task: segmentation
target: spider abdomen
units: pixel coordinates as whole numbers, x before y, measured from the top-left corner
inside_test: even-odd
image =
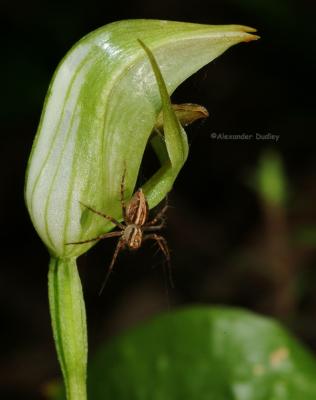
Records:
[[[132,224],[128,225],[127,225],[124,231],[123,235],[123,239],[130,249],[134,250],[139,249],[142,243],[142,232],[141,228],[136,225]]]
[[[144,225],[146,222],[148,218],[148,205],[144,194],[142,190],[143,189],[139,189],[133,196],[128,205],[127,208],[126,212],[127,218],[130,224],[134,224],[140,226]]]

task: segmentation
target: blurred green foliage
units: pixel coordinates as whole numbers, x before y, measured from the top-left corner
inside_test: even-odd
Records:
[[[308,246],[313,246],[313,248],[316,244],[316,227],[313,225],[303,225],[298,228],[296,232],[294,232],[294,242]]]
[[[272,150],[266,150],[262,155],[259,160],[259,164],[257,174],[257,190],[259,195],[262,199],[268,203],[280,206],[284,205],[286,198],[286,194],[287,190],[286,185],[286,180],[283,168],[283,165],[281,157],[276,151]]]
[[[240,309],[217,307],[194,307],[162,315],[141,326],[131,330],[125,334],[112,340],[100,348],[90,366],[88,382],[89,398],[95,400],[112,399],[119,400],[123,399],[136,400],[146,399],[157,400],[202,400],[206,399],[223,400],[312,400],[316,398],[316,362],[302,346],[275,321]]]

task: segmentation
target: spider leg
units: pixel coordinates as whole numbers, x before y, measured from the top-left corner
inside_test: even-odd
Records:
[[[124,171],[122,177],[120,192],[121,199],[121,203],[123,218],[126,224],[127,224],[126,209],[126,205],[124,197],[125,187],[126,168],[126,163],[125,162]]]
[[[114,218],[101,212],[96,210],[89,206],[81,202],[79,203],[94,213],[113,223],[113,224],[117,226],[121,229],[123,230],[124,229],[124,225],[123,225],[118,221]]]
[[[162,219],[168,208],[169,207],[167,203],[157,214],[152,220],[147,222],[145,225],[146,226],[150,226],[154,225],[159,221]],[[162,226],[164,225],[163,223]]]
[[[155,240],[158,244],[166,259],[168,268],[169,275],[169,279],[171,287],[174,288],[174,284],[172,276],[171,264],[170,259],[170,254],[168,246],[166,239],[162,236],[155,234],[148,234],[143,237],[143,241],[148,240]]]
[[[110,275],[112,271],[118,254],[123,247],[124,249],[125,244],[124,240],[121,238],[118,242],[114,253],[112,259],[111,263],[109,267],[105,278],[102,284],[101,288],[99,292],[99,296],[100,296],[106,285]]]
[[[161,230],[162,229],[165,227],[165,222],[164,220],[161,224],[152,226],[145,225],[142,229],[144,232]]]
[[[115,232],[111,232],[103,234],[94,238],[89,239],[81,241],[75,242],[64,243],[67,245],[82,244],[99,240],[111,237],[120,236],[122,235],[122,232],[120,231],[113,231]]]

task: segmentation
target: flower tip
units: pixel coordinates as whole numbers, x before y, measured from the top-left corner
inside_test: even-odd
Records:
[[[259,35],[254,35],[249,33],[245,33],[247,34],[243,37],[243,42],[247,42],[246,43],[250,42],[255,41],[261,38]]]
[[[258,32],[257,31],[257,29],[252,27],[246,26],[244,26],[244,31],[250,33]]]
[[[252,27],[241,25],[237,25],[236,27],[235,25],[235,30],[245,33],[243,41],[246,42],[254,41],[260,39],[260,36],[258,35],[252,34],[258,31],[257,30],[257,29]]]
[[[249,40],[246,41],[253,41],[257,40],[261,38],[259,35],[251,35],[249,39]]]
[[[201,106],[200,107],[201,118],[208,118],[210,115],[208,111],[205,107]]]

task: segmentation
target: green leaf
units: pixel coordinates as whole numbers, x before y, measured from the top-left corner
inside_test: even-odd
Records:
[[[68,53],[57,68],[49,89],[28,166],[25,196],[28,209],[36,230],[54,257],[62,258],[79,256],[93,244],[66,247],[66,243],[93,237],[112,229],[113,225],[94,215],[82,215],[85,211],[80,202],[100,210],[118,219],[122,218],[120,202],[120,186],[123,172],[126,165],[126,199],[132,196],[145,148],[163,104],[165,144],[153,145],[163,166],[143,186],[150,208],[159,203],[171,189],[187,155],[186,138],[183,129],[179,127],[180,136],[176,134],[177,123],[167,105],[168,97],[185,79],[233,45],[243,41],[251,41],[258,37],[246,32],[254,32],[252,28],[235,25],[213,26],[157,20],[126,20],[107,25],[91,33],[78,42]],[[139,42],[140,38],[148,48],[147,55]],[[151,51],[154,55],[149,63],[148,57]],[[155,69],[153,62],[156,58],[158,65]]]
[[[314,400],[316,396],[316,362],[303,347],[275,321],[242,310],[217,307],[197,307],[170,313],[159,317],[114,339],[101,348],[91,366],[88,376],[88,386],[89,398],[96,400],[112,399],[119,400],[240,400]]]

